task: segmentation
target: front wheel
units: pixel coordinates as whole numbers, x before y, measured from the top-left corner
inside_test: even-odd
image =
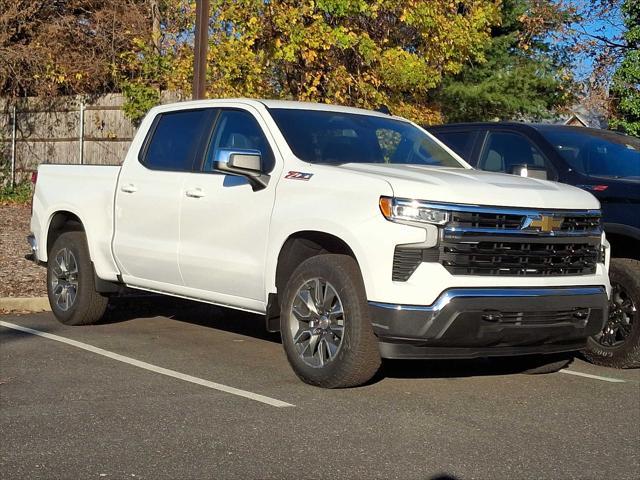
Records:
[[[378,369],[381,361],[378,348],[378,343],[371,326],[365,291],[358,265],[353,258],[345,255],[326,254],[310,258],[298,266],[286,284],[281,311],[281,333],[284,350],[295,373],[306,383],[326,388],[343,388],[361,385],[371,379]]]
[[[611,262],[609,274],[612,288],[611,296],[609,300],[609,317],[602,332],[588,339],[587,346],[582,353],[592,363],[609,367],[620,368],[640,368],[640,315],[638,311],[640,307],[640,261],[631,259],[613,258]]]
[[[108,298],[96,292],[93,265],[91,261],[84,231],[69,231],[61,234],[55,241],[51,250],[47,264],[47,288],[50,305],[53,313],[60,322],[67,325],[86,325],[94,323],[101,319],[107,307]]]

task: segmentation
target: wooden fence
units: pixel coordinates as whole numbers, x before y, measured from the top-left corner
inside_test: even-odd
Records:
[[[99,165],[117,165],[121,163],[135,133],[136,128],[121,110],[124,99],[121,94],[109,94],[90,100],[81,97],[31,98],[16,100],[0,99],[0,156],[2,160],[0,184],[17,183],[26,179],[42,163],[82,164]],[[178,100],[180,96],[173,92],[163,93],[163,102]]]

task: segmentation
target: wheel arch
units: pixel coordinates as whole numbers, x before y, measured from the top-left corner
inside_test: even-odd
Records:
[[[49,217],[46,230],[46,236],[45,240],[47,259],[51,251],[52,246],[62,233],[70,231],[81,231],[87,233],[84,224],[79,215],[69,210],[59,210],[52,213]]]
[[[640,231],[631,227],[620,225],[610,224],[612,225],[605,225],[606,237],[611,246],[611,250],[612,258],[629,258],[637,260],[640,260]]]
[[[326,253],[347,255],[353,258],[360,267],[357,257],[353,249],[343,238],[335,234],[317,230],[302,230],[291,233],[281,244],[278,253],[275,268],[268,276],[268,281],[275,285],[275,292],[268,290],[267,319],[267,330],[272,331],[279,331],[278,319],[280,311],[280,302],[278,298],[278,293],[282,293],[287,280],[291,275],[297,266],[309,258]]]

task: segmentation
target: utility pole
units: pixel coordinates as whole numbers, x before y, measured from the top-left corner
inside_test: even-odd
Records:
[[[208,38],[209,8],[209,0],[196,0],[196,19],[194,39],[194,72],[192,88],[192,96],[193,100],[205,98],[206,84],[206,71]]]

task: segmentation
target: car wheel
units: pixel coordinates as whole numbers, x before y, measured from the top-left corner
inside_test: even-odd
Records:
[[[608,319],[602,332],[588,339],[587,346],[583,353],[586,358],[592,363],[604,366],[618,368],[640,368],[640,315],[638,311],[640,307],[640,260],[614,258],[611,262],[609,274],[612,287],[611,296],[609,300],[609,314]]]
[[[282,342],[288,359],[295,373],[306,383],[326,388],[341,388],[357,386],[366,383],[377,371],[381,362],[377,339],[372,330],[364,286],[359,268],[354,259],[345,255],[326,254],[310,258],[298,266],[286,284],[280,318]]]
[[[101,319],[107,307],[108,298],[96,292],[95,287],[94,271],[87,245],[85,234],[81,230],[62,233],[55,241],[51,250],[47,264],[47,287],[49,302],[53,313],[60,322],[67,325],[83,325],[92,324]]]

